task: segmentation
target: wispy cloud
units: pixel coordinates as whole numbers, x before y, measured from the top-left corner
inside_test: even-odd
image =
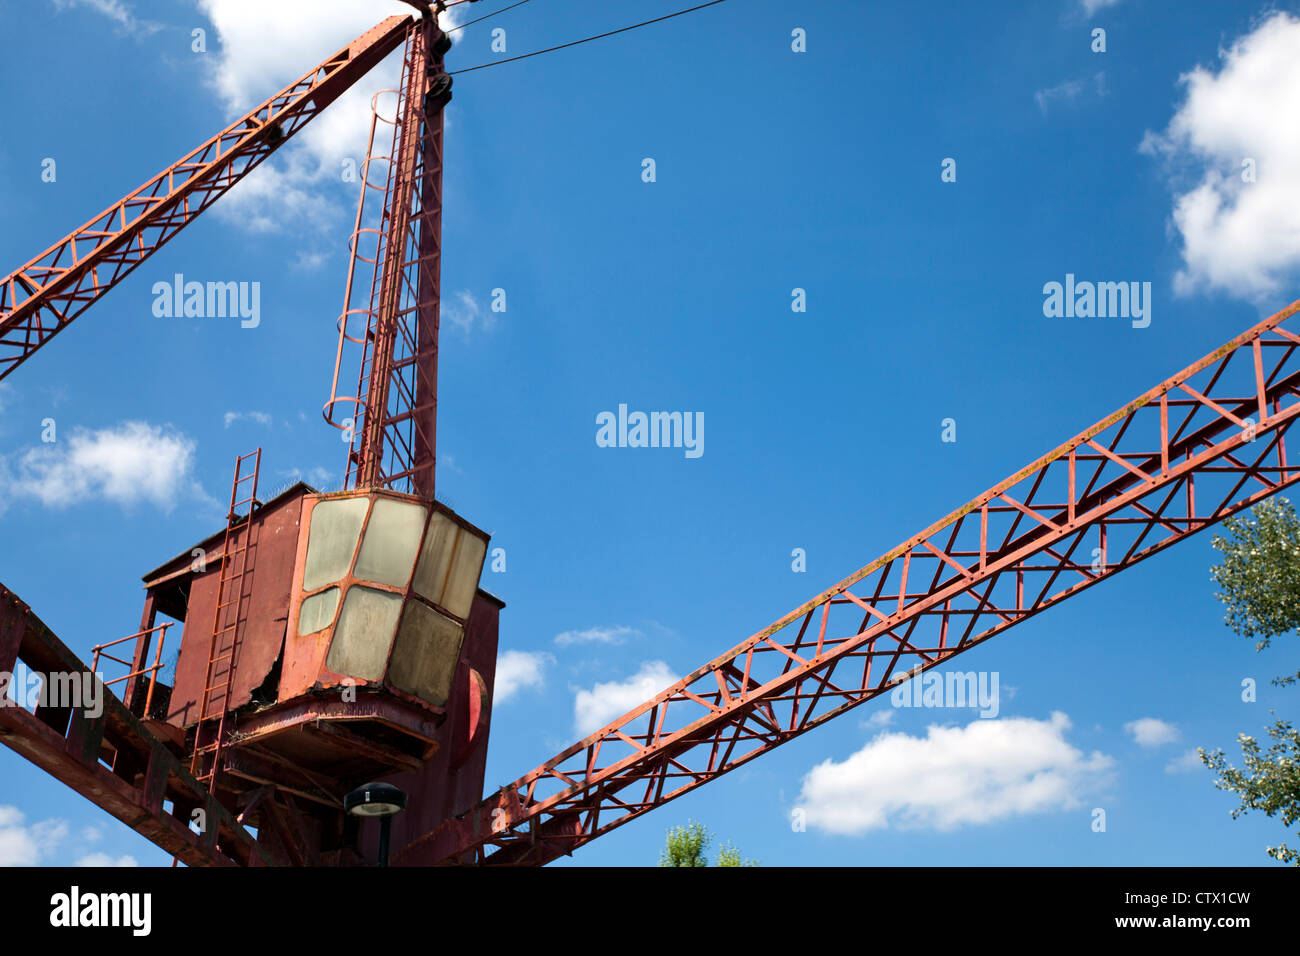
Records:
[[[75,858],[74,867],[131,867],[139,865],[131,855],[115,857],[103,852],[90,852],[87,845],[101,840],[101,832],[94,826],[83,827],[79,832],[81,846],[75,840],[69,845],[71,827],[66,820],[51,818],[28,824],[22,811],[11,805],[0,805],[0,866],[32,866],[58,863],[60,859]]]
[[[327,491],[337,488],[342,483],[342,474],[333,470],[320,466],[316,466],[305,472],[298,468],[294,468],[278,471],[277,474],[291,484],[301,481],[317,489]]]
[[[1121,0],[1080,0],[1083,11],[1086,17],[1091,17],[1097,12],[1102,9],[1118,5]]]
[[[1177,741],[1179,733],[1175,725],[1157,718],[1145,717],[1134,721],[1129,722],[1124,725],[1124,730],[1131,735],[1138,745],[1145,748],[1153,748]]]
[[[1092,76],[1066,81],[1055,86],[1038,90],[1033,94],[1040,109],[1045,115],[1053,105],[1074,105],[1085,95],[1094,94],[1099,97],[1105,96],[1107,92],[1106,75],[1104,71],[1099,71]]]
[[[139,865],[136,859],[129,855],[114,858],[105,853],[95,852],[81,857],[75,862],[75,867],[108,868],[135,867]]]
[[[114,22],[123,32],[136,35],[148,35],[162,29],[162,24],[137,18],[133,12],[133,8],[121,0],[51,0],[52,5],[60,12],[73,11],[80,9],[90,10],[103,16]]]
[[[292,264],[292,268],[302,271],[315,271],[321,268],[329,259],[329,254],[323,251],[317,251],[299,250]]]
[[[469,290],[461,290],[449,299],[444,299],[440,304],[440,316],[442,321],[456,327],[464,334],[468,335],[476,326],[485,330],[493,328],[495,324],[495,313],[485,309]]]
[[[1176,774],[1193,772],[1205,768],[1197,750],[1192,749],[1175,758],[1171,759],[1166,765],[1165,769],[1166,773]]]
[[[891,723],[896,715],[896,711],[889,709],[880,709],[871,714],[869,717],[859,722],[859,726],[865,729],[877,729],[885,727]]]
[[[581,631],[572,630],[563,632],[557,635],[554,640],[557,646],[569,646],[580,644],[600,643],[607,644],[622,644],[628,637],[639,636],[640,632],[633,628],[624,626],[614,627],[594,627]]]
[[[0,866],[34,866],[49,858],[68,835],[69,829],[65,820],[49,819],[31,824],[24,824],[24,815],[16,806],[0,805]]]
[[[269,413],[258,411],[243,412],[233,411],[227,411],[224,415],[224,427],[229,428],[234,422],[242,420],[248,420],[266,426],[271,426],[273,419]]]

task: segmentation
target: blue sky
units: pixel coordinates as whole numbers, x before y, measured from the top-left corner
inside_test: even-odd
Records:
[[[500,641],[518,685],[495,706],[487,788],[515,779],[584,734],[577,716],[652,694],[663,677],[691,671],[1294,298],[1300,266],[1300,135],[1277,120],[1300,98],[1300,3],[1060,0],[996,4],[736,0],[610,40],[458,77],[447,128],[438,495],[507,550],[506,572],[485,572],[484,586],[505,599]],[[1263,847],[1283,841],[1282,826],[1257,815],[1230,820],[1236,801],[1181,758],[1197,746],[1228,749],[1296,704],[1267,679],[1297,669],[1292,639],[1262,654],[1226,629],[1208,572],[1216,556],[1204,534],[964,655],[950,667],[1000,675],[1000,718],[983,722],[972,710],[895,708],[882,698],[607,836],[557,866],[655,863],[667,827],[696,818],[764,864],[1269,864]],[[340,483],[345,448],[318,417],[329,383],[356,188],[340,172],[364,148],[365,112],[343,101],[0,386],[0,576],[77,652],[136,629],[142,574],[220,526],[234,455],[263,445],[267,492],[299,476],[326,487]],[[0,62],[0,271],[10,271],[398,6],[387,2],[251,3],[240,0],[42,0],[0,8],[3,34],[22,38]],[[161,851],[6,749],[0,757],[0,842],[9,862],[170,861]],[[611,29],[690,5],[658,1],[537,0],[459,34],[448,64],[458,69]],[[1043,285],[1066,277],[1152,283],[1151,323],[1044,317]],[[155,317],[151,287],[173,277],[260,283],[261,322]],[[619,408],[703,413],[705,453],[597,446],[595,416]],[[790,811],[820,799],[807,775],[826,761],[868,774],[851,798],[868,824],[851,833],[791,829]],[[995,731],[1056,787],[1050,800],[1021,801],[1026,780],[970,752]],[[948,783],[961,772],[984,780],[974,811]],[[1258,181],[1242,188],[1243,157],[1257,159]],[[1242,679],[1258,681],[1258,702],[1241,701]],[[41,444],[42,420],[55,419],[58,442]],[[491,312],[492,289],[506,290],[507,311]],[[958,441],[941,442],[941,420],[952,417]],[[792,290],[806,290],[807,311],[792,312]],[[806,550],[807,571],[792,571],[792,549]],[[944,159],[956,159],[956,182],[941,181]],[[1093,809],[1106,809],[1106,832],[1092,831]]]

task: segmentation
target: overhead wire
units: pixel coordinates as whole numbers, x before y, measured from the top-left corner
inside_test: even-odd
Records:
[[[449,72],[453,75],[474,71],[506,64],[605,38],[677,17],[723,3],[726,0],[712,0],[692,7],[629,26],[543,49]]]
[[[448,35],[483,21],[529,2],[531,0],[520,0],[507,6],[467,22],[454,27],[445,31]]]

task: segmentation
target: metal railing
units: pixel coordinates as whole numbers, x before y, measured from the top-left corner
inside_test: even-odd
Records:
[[[105,648],[110,648],[129,641],[134,641],[151,640],[154,633],[159,632],[153,665],[136,670],[131,670],[123,676],[104,682],[107,688],[116,683],[133,680],[146,674],[150,675],[148,688],[142,713],[145,717],[149,715],[158,672],[162,667],[161,658],[166,630],[175,622],[167,622],[128,636],[96,646],[92,650],[92,672],[98,674],[100,657],[133,668],[133,661],[125,660],[105,652]],[[126,694],[122,695],[124,702]]]

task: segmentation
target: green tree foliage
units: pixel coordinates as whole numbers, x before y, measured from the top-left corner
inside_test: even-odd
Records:
[[[1238,737],[1243,753],[1244,769],[1239,770],[1229,766],[1222,750],[1209,754],[1203,749],[1199,750],[1203,763],[1221,777],[1216,784],[1220,789],[1238,794],[1242,805],[1231,812],[1234,819],[1249,810],[1261,810],[1269,817],[1279,816],[1286,827],[1294,825],[1300,818],[1300,736],[1289,721],[1279,720],[1267,731],[1274,742],[1264,753],[1255,738],[1243,734]],[[1284,844],[1267,848],[1267,854],[1282,862],[1300,866],[1300,849],[1289,848]]]
[[[668,830],[666,845],[659,862],[660,867],[708,867],[709,863],[706,850],[712,841],[712,835],[703,824],[691,820],[687,825],[673,827]],[[717,866],[724,867],[757,866],[757,861],[743,859],[738,849],[729,844],[724,844],[719,851]]]
[[[1223,563],[1211,570],[1211,576],[1221,590],[1217,596],[1226,606],[1225,623],[1238,634],[1256,641],[1257,651],[1268,647],[1273,637],[1293,631],[1300,625],[1300,520],[1288,499],[1275,497],[1259,503],[1250,512],[1225,519],[1224,526],[1231,537],[1214,536],[1212,546],[1223,554]]]
[[[728,843],[720,847],[717,863],[717,867],[747,867],[758,866],[757,861],[743,859],[739,849]]]
[[[1300,520],[1288,499],[1276,497],[1257,504],[1248,514],[1235,516],[1223,522],[1229,537],[1214,536],[1212,546],[1223,554],[1223,563],[1211,570],[1211,577],[1221,589],[1217,596],[1227,607],[1225,621],[1233,631],[1256,642],[1256,650],[1266,649],[1274,638],[1300,629]],[[1244,734],[1238,736],[1244,769],[1233,768],[1222,751],[1198,750],[1203,763],[1218,776],[1216,787],[1239,796],[1242,804],[1231,812],[1234,819],[1250,810],[1261,810],[1269,817],[1279,817],[1288,829],[1300,820],[1300,735],[1289,721],[1278,719],[1268,731],[1273,743],[1264,751],[1255,738]],[[1300,849],[1291,849],[1284,843],[1266,850],[1274,859],[1300,866]],[[1296,683],[1300,675],[1277,677],[1272,682],[1280,687]]]
[[[706,850],[711,838],[706,827],[701,823],[691,822],[684,826],[677,826],[669,829],[665,848],[661,855],[660,867],[708,867]]]

